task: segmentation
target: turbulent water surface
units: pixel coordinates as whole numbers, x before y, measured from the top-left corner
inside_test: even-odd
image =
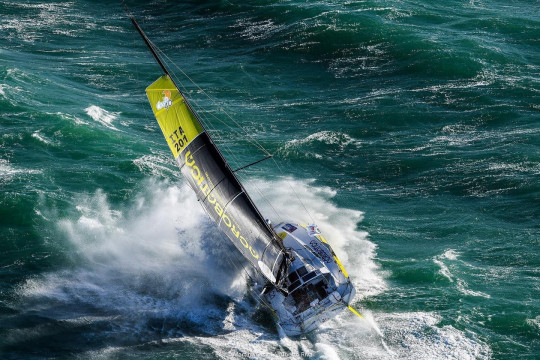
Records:
[[[174,359],[284,358],[345,359],[537,359],[540,355],[540,287],[539,283],[540,155],[540,22],[537,1],[470,0],[437,2],[425,0],[401,1],[127,1],[132,12],[164,55],[233,168],[264,157],[254,144],[255,140],[275,155],[276,164],[269,160],[239,173],[264,215],[275,220],[286,218],[318,223],[352,277],[358,292],[353,305],[365,316],[364,322],[347,311],[306,337],[281,338],[270,313],[251,296],[235,250],[210,221],[183,180],[147,103],[144,88],[162,74],[117,1],[0,1],[0,358],[5,359]]]

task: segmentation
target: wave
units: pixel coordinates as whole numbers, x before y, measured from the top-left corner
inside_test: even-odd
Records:
[[[209,346],[216,355],[222,358],[260,356],[270,359],[314,357],[324,359],[355,358],[360,354],[368,358],[418,357],[423,358],[442,358],[454,356],[465,359],[477,358],[489,353],[489,348],[478,340],[450,326],[439,326],[440,316],[430,313],[380,313],[360,308],[366,320],[362,321],[346,311],[328,322],[319,330],[306,337],[292,339],[280,337],[270,315],[251,299],[241,267],[246,265],[229,242],[206,216],[188,186],[148,180],[144,190],[125,207],[114,207],[102,190],[89,195],[79,195],[70,216],[59,217],[54,211],[36,209],[51,221],[56,222],[60,240],[64,241],[73,265],[27,279],[17,290],[14,306],[25,316],[34,316],[63,324],[73,337],[73,331],[81,334],[68,346],[77,346],[83,357],[102,358],[131,352],[132,347],[158,343],[170,346],[190,346],[196,353]],[[368,240],[368,234],[357,228],[363,217],[363,212],[337,207],[332,200],[336,193],[332,188],[314,186],[312,182],[289,178],[272,181],[253,179],[246,184],[253,194],[271,194],[272,204],[256,199],[263,213],[273,214],[272,207],[279,208],[278,219],[289,219],[317,223],[349,272],[358,290],[357,301],[389,290],[375,259],[377,247]],[[12,346],[32,341],[35,345],[62,335],[59,329],[36,324],[10,332],[7,342]],[[448,252],[446,258],[458,257],[456,253]],[[298,202],[296,197],[301,198],[306,208]]]
[[[0,159],[0,183],[8,182],[18,177],[23,177],[27,175],[39,174],[43,172],[40,170],[24,168],[21,168],[11,165],[9,161],[5,159]]]
[[[469,285],[464,279],[459,277],[451,272],[450,268],[454,269],[457,266],[453,265],[458,261],[459,253],[452,249],[449,249],[442,254],[434,257],[433,262],[440,267],[439,274],[446,278],[450,283],[456,283],[456,287],[458,291],[464,295],[478,297],[490,298],[491,296],[488,294],[480,291],[476,291],[469,289]],[[445,263],[449,261],[453,262],[450,266]],[[465,266],[469,265],[463,261],[459,260]]]
[[[119,131],[117,128],[112,125],[113,121],[117,119],[117,118],[120,113],[116,112],[111,112],[104,109],[100,107],[95,105],[91,105],[85,109],[85,111],[89,117],[90,117],[95,121],[112,130]]]
[[[316,151],[318,149],[317,145],[325,145],[321,148],[325,151],[331,152],[333,156],[338,156],[347,150],[356,150],[362,146],[362,141],[353,138],[348,134],[336,131],[321,131],[309,135],[304,138],[291,140],[277,150],[278,153],[283,156],[301,156],[309,158],[323,159],[324,156]]]

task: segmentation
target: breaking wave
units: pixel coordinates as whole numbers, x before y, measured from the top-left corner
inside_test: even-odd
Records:
[[[88,116],[89,116],[95,121],[110,129],[114,130],[119,131],[114,125],[113,127],[113,121],[118,117],[118,113],[110,112],[99,107],[94,105],[92,105],[85,109]]]
[[[56,218],[59,233],[71,257],[72,266],[28,279],[17,291],[17,306],[22,312],[35,314],[63,324],[67,327],[84,327],[79,346],[84,358],[105,358],[128,351],[132,346],[188,344],[198,350],[210,345],[217,358],[248,357],[271,359],[312,357],[321,359],[356,358],[359,354],[367,358],[392,358],[399,357],[442,358],[456,356],[462,359],[477,358],[489,353],[489,348],[481,342],[450,326],[439,327],[440,316],[429,313],[400,313],[386,314],[360,309],[366,320],[362,321],[347,312],[328,322],[319,331],[299,339],[281,338],[270,316],[249,296],[243,272],[231,262],[244,266],[240,258],[228,255],[235,252],[232,246],[207,217],[187,185],[173,185],[152,180],[127,206],[114,207],[103,191],[79,196],[69,217]],[[357,229],[363,212],[337,207],[331,199],[337,194],[331,188],[314,186],[311,182],[292,179],[272,181],[257,179],[248,182],[248,186],[264,193],[269,191],[283,218],[308,222],[310,215],[321,229],[352,276],[358,289],[358,300],[388,290],[375,259],[376,246],[368,240],[368,234]],[[35,341],[58,335],[58,329],[43,327],[38,331],[30,327],[13,331],[7,340],[8,344]],[[262,203],[261,210],[266,214],[272,213],[271,205]],[[37,209],[53,220],[55,215],[46,209]],[[311,215],[293,199],[300,197]],[[95,338],[99,338],[99,344],[87,345]]]
[[[322,159],[324,155],[314,151],[319,147],[316,145],[325,145],[321,149],[328,153],[336,155],[342,154],[346,149],[356,150],[361,147],[361,142],[347,134],[335,131],[320,131],[303,138],[290,140],[277,151],[280,155],[288,157],[292,155],[295,156],[302,156],[308,158]]]

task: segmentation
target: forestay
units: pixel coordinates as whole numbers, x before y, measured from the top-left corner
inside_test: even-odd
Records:
[[[191,187],[195,191],[200,202],[208,214],[218,225],[244,256],[270,281],[274,284],[279,281],[285,261],[285,250],[281,241],[267,224],[224,158],[187,102],[168,75],[164,75],[147,88],[146,92],[154,113],[172,152],[181,170]]]

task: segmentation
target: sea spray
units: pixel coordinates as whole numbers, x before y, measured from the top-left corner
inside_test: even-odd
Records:
[[[321,198],[321,204],[364,212],[364,219],[354,228],[369,232],[369,244],[338,246],[340,239],[330,239],[340,256],[348,256],[347,270],[375,269],[353,277],[359,291],[355,307],[365,315],[371,312],[389,347],[400,358],[486,359],[535,358],[539,353],[538,253],[538,193],[538,17],[528,2],[409,2],[226,2],[138,2],[126,0],[134,15],[143,20],[149,33],[157,35],[156,44],[212,97],[229,109],[230,115],[273,154],[288,176],[299,181],[314,177],[310,192],[326,187],[336,194]],[[124,250],[152,268],[137,279],[130,264],[125,271],[102,251],[88,252],[58,226],[61,219],[90,234],[116,234],[99,230],[98,218],[83,208],[100,188],[114,219],[109,223],[128,232],[127,219],[139,219],[133,198],[144,197],[143,208],[151,203],[151,191],[140,189],[148,178],[157,177],[161,191],[177,186],[178,172],[149,109],[144,90],[159,71],[121,10],[94,2],[0,1],[2,47],[0,69],[0,212],[0,351],[5,358],[43,357],[92,359],[189,357],[195,359],[227,359],[250,353],[262,359],[300,358],[301,353],[315,354],[318,336],[344,359],[390,359],[378,335],[347,311],[310,337],[291,340],[294,345],[282,347],[270,316],[245,296],[245,280],[239,277],[232,285],[238,296],[206,282],[209,276],[194,274],[185,280],[180,254],[161,260],[151,249],[146,263],[142,244]],[[230,151],[238,167],[259,159],[248,142],[212,116],[220,110],[185,80],[187,90]],[[85,113],[91,104],[117,116],[111,124],[122,131],[114,131]],[[266,162],[245,171],[266,180],[276,175]],[[174,300],[185,288],[202,301],[189,308]],[[202,241],[219,239],[220,233],[205,226]],[[297,198],[292,191],[275,208],[282,209]],[[442,256],[451,248],[459,255],[456,260]],[[235,330],[222,328],[225,318],[233,322]],[[435,259],[448,269],[449,281]],[[238,270],[219,265],[225,273]],[[31,135],[36,132],[52,146]],[[90,236],[79,240],[91,244]]]
[[[361,211],[337,207],[333,202],[336,192],[329,187],[315,185],[313,180],[300,180],[292,178],[283,178],[275,181],[266,181],[253,179],[247,182],[246,186],[254,195],[264,213],[269,215],[271,220],[280,221],[291,221],[302,224],[306,224],[312,221],[316,223],[337,254],[342,261],[357,289],[357,296],[361,298],[379,293],[386,289],[386,284],[382,277],[377,264],[373,259],[376,251],[376,245],[368,240],[369,234],[359,227],[364,215]],[[265,194],[265,199],[261,198],[261,194]]]

